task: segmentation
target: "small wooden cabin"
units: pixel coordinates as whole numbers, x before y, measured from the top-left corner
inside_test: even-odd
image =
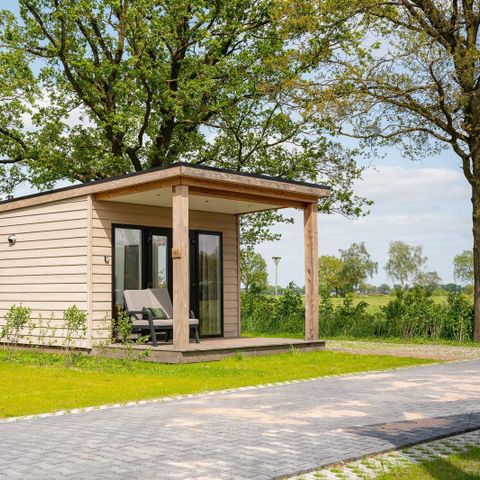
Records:
[[[62,324],[63,311],[74,304],[88,314],[88,332],[82,346],[88,349],[108,337],[115,306],[123,304],[123,290],[165,287],[171,291],[174,307],[173,347],[181,349],[188,345],[188,319],[190,309],[199,317],[201,337],[239,337],[240,330],[239,217],[247,213],[291,207],[304,210],[305,223],[306,340],[318,339],[317,200],[329,194],[328,187],[312,184],[179,163],[170,166],[9,200],[0,203],[0,326],[11,304],[21,304],[31,308],[36,327],[30,336],[30,343],[45,343],[40,328],[49,322],[52,332]],[[58,328],[49,340],[54,344],[62,344],[62,330]]]

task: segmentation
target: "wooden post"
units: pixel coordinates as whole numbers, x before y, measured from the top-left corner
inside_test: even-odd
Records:
[[[173,344],[174,348],[182,349],[187,347],[189,343],[189,235],[189,193],[188,186],[182,185],[176,185],[172,187],[172,204],[173,246],[172,252],[173,260]]]
[[[318,242],[317,203],[311,203],[304,209],[304,234],[305,256],[305,340],[318,340],[318,279]]]

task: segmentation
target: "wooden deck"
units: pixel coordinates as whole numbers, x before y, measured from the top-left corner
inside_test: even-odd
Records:
[[[149,345],[134,346],[134,351],[140,352],[150,349],[150,354],[144,360],[163,363],[192,363],[206,361],[215,361],[241,353],[246,356],[264,355],[288,352],[293,348],[303,351],[321,350],[325,348],[325,341],[320,340],[310,341],[299,339],[277,338],[240,337],[236,338],[226,338],[204,339],[198,344],[190,342],[185,348],[179,349],[174,348],[172,344],[160,344],[156,347]],[[121,344],[113,344],[99,351],[93,350],[92,354],[106,355],[112,357],[119,357],[123,356]]]

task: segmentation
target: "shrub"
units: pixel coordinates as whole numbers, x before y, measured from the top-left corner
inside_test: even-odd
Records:
[[[133,325],[127,313],[119,306],[117,306],[117,317],[116,321],[112,321],[112,325],[116,327],[111,329],[116,331],[116,336],[122,345],[124,358],[130,361],[133,357],[134,352],[133,347],[135,345],[145,344],[148,340],[149,336],[141,336],[135,339],[132,338],[132,333]],[[150,353],[149,349],[141,352],[137,358],[149,357]]]
[[[63,346],[65,351],[68,355],[67,359],[72,362],[74,357],[70,355],[71,349],[78,346],[76,342],[85,338],[87,331],[87,314],[79,309],[75,304],[64,311],[63,318],[64,323],[63,326],[65,334]]]
[[[274,297],[267,295],[249,292],[242,294],[241,322],[243,331],[253,333],[264,333],[303,334],[305,325],[304,308],[303,300],[295,284],[291,283],[284,291],[283,295],[279,297]]]
[[[5,315],[5,320],[6,322],[0,333],[0,338],[8,343],[13,348],[17,346],[23,329],[29,325],[31,325],[31,312],[30,308],[20,305],[18,306],[13,304]]]
[[[442,335],[443,338],[462,342],[468,340],[472,339],[473,335],[474,315],[474,308],[472,303],[463,295],[457,292],[448,294],[447,304],[444,308]]]
[[[319,313],[319,330],[323,335],[330,336],[344,336],[365,337],[374,336],[376,333],[376,319],[374,315],[370,314],[366,311],[368,304],[364,301],[359,302],[357,305],[353,305],[353,295],[349,294],[344,299],[342,305],[334,307],[328,292],[322,291],[320,296]]]
[[[381,308],[385,318],[385,323],[383,331],[383,336],[407,338],[408,339],[416,337],[436,339],[440,337],[442,322],[442,306],[435,303],[425,288],[417,286],[409,290],[401,289],[395,289],[393,292],[393,299],[385,306]]]

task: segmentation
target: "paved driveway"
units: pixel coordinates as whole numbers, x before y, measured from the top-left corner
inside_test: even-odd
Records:
[[[155,403],[0,424],[0,478],[43,479],[65,478],[72,479],[270,479],[311,469],[326,464],[480,426],[480,361],[470,361],[405,369],[381,373],[355,375],[203,396],[162,403]]]

